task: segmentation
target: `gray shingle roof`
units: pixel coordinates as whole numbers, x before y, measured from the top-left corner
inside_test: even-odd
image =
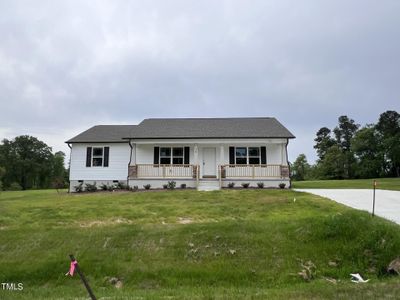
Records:
[[[97,143],[95,142],[128,142],[125,140],[123,140],[123,137],[130,136],[132,131],[138,125],[98,125],[94,126],[69,140],[65,142],[68,143],[91,142]]]
[[[144,139],[155,138],[159,139],[176,138],[294,138],[294,135],[290,132],[278,121],[274,118],[194,118],[160,119],[145,119],[138,125],[103,125],[95,126],[71,139],[66,143],[87,142],[121,142],[128,138]]]
[[[263,118],[198,118],[154,119],[146,119],[137,126],[131,137],[134,138],[294,138],[294,135],[287,130],[281,123],[274,118],[269,118],[265,117]]]

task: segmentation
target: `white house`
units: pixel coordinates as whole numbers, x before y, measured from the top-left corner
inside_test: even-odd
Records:
[[[169,181],[175,181],[178,188],[183,182],[188,187],[203,189],[218,189],[232,182],[239,186],[243,183],[250,183],[250,186],[257,186],[257,182],[263,182],[265,187],[276,187],[281,183],[285,183],[286,187],[290,187],[289,169],[287,155],[287,147],[289,140],[295,137],[285,127],[274,118],[193,118],[171,119],[145,119],[138,125],[103,125],[95,126],[67,141],[71,149],[70,180],[70,190],[74,192],[74,187],[80,183],[113,184],[122,182],[132,187],[142,188],[149,183],[152,188],[160,188]]]

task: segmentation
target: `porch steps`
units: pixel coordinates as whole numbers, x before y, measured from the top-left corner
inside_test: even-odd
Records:
[[[219,180],[207,180],[201,179],[199,182],[197,189],[197,190],[202,191],[207,191],[220,190]]]

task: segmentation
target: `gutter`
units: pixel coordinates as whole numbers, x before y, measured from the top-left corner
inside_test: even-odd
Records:
[[[137,137],[124,137],[121,139],[125,140],[134,138],[135,139],[141,140],[141,139],[145,140],[150,139],[173,139],[171,140],[178,139],[285,139],[283,138],[289,139],[293,139],[297,137],[293,136],[269,136],[271,137],[260,136],[250,137],[252,136],[245,137],[241,136],[241,137],[234,136],[228,137],[227,136],[219,137],[214,136],[212,137],[203,137],[205,136],[200,137],[196,137],[194,136],[190,137],[186,136],[178,137],[160,137],[154,136],[150,137],[139,137],[135,136]]]
[[[288,138],[285,146],[286,150],[286,160],[288,165],[289,179],[289,188],[291,188],[291,175],[290,164],[288,158],[288,152],[287,148],[288,149],[289,140]]]

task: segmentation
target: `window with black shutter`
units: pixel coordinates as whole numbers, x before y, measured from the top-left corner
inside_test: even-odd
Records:
[[[86,165],[86,167],[91,167],[91,163],[92,151],[92,147],[87,147]]]
[[[156,164],[154,165],[159,164],[159,149],[160,151],[159,147],[154,147],[154,158],[153,163]]]
[[[104,147],[104,162],[103,166],[106,167],[110,166],[109,165],[109,147]]]
[[[265,147],[229,147],[229,158],[230,164],[245,165],[255,165],[266,164],[266,151]]]
[[[103,162],[104,148],[102,147],[93,147],[92,152],[92,167],[101,167],[103,166]]]
[[[87,147],[86,160],[86,167],[108,167],[109,165],[109,147]]]
[[[184,147],[184,164],[189,164],[190,162],[190,147]]]
[[[235,147],[229,147],[229,164],[233,165],[234,163],[235,165]]]
[[[158,160],[159,164],[166,165],[172,164],[174,165],[178,165],[189,164],[189,147],[155,147],[154,156],[154,161],[156,165]],[[155,156],[158,155],[158,157]]]
[[[261,153],[261,164],[267,164],[266,153],[266,148],[267,147],[264,146],[260,147]]]

